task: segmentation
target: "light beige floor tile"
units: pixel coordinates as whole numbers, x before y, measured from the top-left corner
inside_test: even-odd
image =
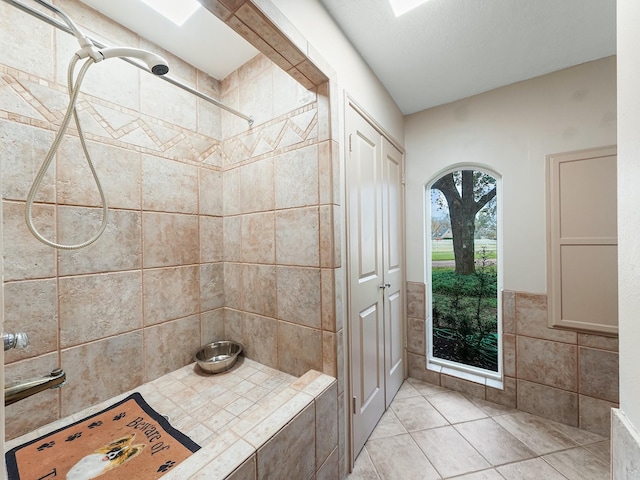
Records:
[[[494,469],[484,470],[485,471],[476,472],[466,475],[455,477],[455,480],[504,480],[504,477]]]
[[[489,416],[493,417],[494,416],[508,414],[517,412],[516,409],[488,401],[473,397],[469,396],[468,399],[469,400]]]
[[[366,447],[365,446],[356,459],[353,471],[346,477],[350,480],[380,480]]]
[[[418,397],[412,397],[396,400],[392,402],[391,407],[408,432],[448,425],[447,421],[423,396]]]
[[[586,445],[606,440],[606,438],[600,435],[565,424],[556,421],[548,420],[549,423],[556,429],[564,435],[580,445]]]
[[[409,377],[408,381],[420,394],[427,397],[433,395],[441,393],[447,393],[452,391],[448,389],[438,386],[424,382]]]
[[[407,433],[407,431],[402,424],[392,409],[390,408],[385,412],[370,436],[369,439],[382,438]]]
[[[409,479],[436,480],[441,478],[408,433],[392,437],[377,439],[368,441],[366,448],[379,475],[382,480],[405,480]]]
[[[397,393],[394,399],[397,399],[410,397],[417,396],[421,395],[417,389],[413,385],[407,381],[405,381]]]
[[[451,424],[459,423],[488,417],[485,413],[461,394],[457,393],[445,393],[431,396],[428,400]]]
[[[578,446],[574,441],[564,435],[554,428],[552,424],[544,419],[524,412],[496,417],[495,421],[537,453],[539,455],[550,453]]]
[[[611,456],[611,444],[610,440],[603,441],[588,445],[585,445],[584,447],[606,463],[609,464]]]
[[[489,468],[489,464],[453,427],[448,426],[411,433],[411,435],[418,445],[441,476],[446,477],[465,474]]]
[[[543,460],[539,458],[529,460],[505,465],[497,468],[498,472],[507,480],[564,480],[566,478]]]
[[[456,430],[479,452],[494,466],[526,459],[532,458],[536,456],[534,452],[506,430],[490,418],[487,418],[465,423],[455,425]]]
[[[585,448],[581,447],[546,455],[542,458],[570,480],[608,480],[610,477],[610,470],[608,465]]]

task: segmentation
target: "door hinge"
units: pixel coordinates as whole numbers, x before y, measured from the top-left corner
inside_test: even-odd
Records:
[[[349,151],[351,154],[352,150],[352,134],[349,134]]]
[[[403,170],[401,177],[401,183],[402,185],[406,185],[406,174]]]
[[[357,402],[355,395],[352,400],[354,401],[352,401],[353,409],[353,413],[355,416],[356,412],[356,400]]]

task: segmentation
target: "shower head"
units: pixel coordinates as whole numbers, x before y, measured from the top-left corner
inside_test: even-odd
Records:
[[[148,67],[153,74],[160,76],[168,73],[169,69],[167,61],[162,57],[154,53],[141,49],[126,47],[111,47],[98,50],[98,51],[105,60],[109,58],[124,57],[135,58],[143,61]]]

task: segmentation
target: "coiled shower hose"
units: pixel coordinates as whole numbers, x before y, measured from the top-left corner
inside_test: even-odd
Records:
[[[31,233],[41,242],[51,247],[63,250],[75,250],[91,245],[104,233],[108,219],[108,208],[104,192],[89,154],[83,132],[80,123],[76,107],[76,103],[81,84],[88,69],[96,61],[89,56],[81,68],[74,83],[73,76],[77,62],[81,59],[76,53],[70,61],[68,68],[68,87],[70,99],[64,118],[49,150],[32,185],[26,200],[25,217],[26,223]],[[96,184],[102,203],[102,223],[97,233],[87,241],[74,245],[66,245],[57,243],[47,239],[37,230],[33,223],[33,215],[32,211],[34,199],[39,189],[45,175],[57,151],[67,129],[72,115],[73,115],[82,149]]]

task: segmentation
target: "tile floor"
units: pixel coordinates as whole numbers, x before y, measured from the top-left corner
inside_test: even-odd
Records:
[[[356,461],[354,471],[348,476],[348,480],[382,480],[409,479],[432,480],[455,478],[461,480],[604,480],[610,478],[609,440],[599,435],[471,397],[409,378],[402,386],[387,412],[383,416]]]

